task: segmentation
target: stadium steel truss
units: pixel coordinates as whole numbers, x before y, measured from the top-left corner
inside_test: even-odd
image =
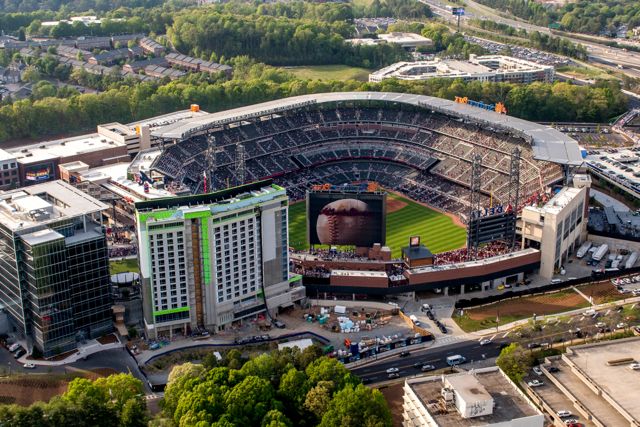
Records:
[[[474,156],[480,157],[480,204],[513,202],[513,197],[524,199],[565,178],[563,168],[579,166],[582,160],[577,142],[552,128],[447,100],[419,95],[369,92],[309,94],[206,115],[154,129],[151,136],[162,144],[164,151],[153,163],[152,169],[165,176],[166,180],[197,194],[204,191],[204,176],[216,170],[209,179],[208,190],[271,177],[288,188],[291,198],[300,199],[310,184],[325,182],[337,183],[361,180],[370,180],[460,215],[465,221],[471,205],[469,198]],[[519,149],[519,173],[514,177],[514,149]]]

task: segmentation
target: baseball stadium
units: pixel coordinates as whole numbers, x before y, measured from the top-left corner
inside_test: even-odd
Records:
[[[308,291],[336,295],[376,295],[421,290],[443,290],[451,292],[492,289],[502,283],[523,280],[525,275],[558,264],[585,238],[583,215],[576,207],[569,215],[572,234],[544,260],[542,239],[545,218],[525,230],[522,218],[524,207],[540,208],[562,197],[579,198],[583,207],[588,190],[571,192],[573,179],[583,160],[577,142],[552,128],[518,119],[477,105],[418,95],[377,92],[348,92],[298,96],[206,115],[152,128],[151,138],[164,149],[149,168],[156,179],[160,176],[166,189],[177,194],[199,194],[267,179],[286,189],[289,199],[289,239],[291,270],[303,275]],[[375,227],[363,226],[356,230],[348,216],[375,217]],[[366,208],[376,201],[361,201],[376,194],[383,195],[376,215]],[[313,203],[331,193],[334,197],[314,210]],[[321,222],[328,232],[334,238],[322,238]]]

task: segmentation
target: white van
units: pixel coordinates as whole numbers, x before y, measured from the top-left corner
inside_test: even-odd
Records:
[[[446,359],[447,364],[450,366],[455,366],[466,362],[466,358],[461,355],[451,355],[453,356],[448,356]]]

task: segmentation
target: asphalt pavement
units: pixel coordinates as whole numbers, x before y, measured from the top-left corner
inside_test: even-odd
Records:
[[[487,345],[481,346],[479,340],[465,341],[445,346],[420,350],[411,351],[409,356],[404,357],[394,356],[376,361],[364,366],[353,369],[352,372],[362,378],[365,383],[375,383],[389,380],[386,370],[390,368],[395,368],[399,369],[398,374],[402,377],[412,376],[421,373],[420,369],[413,366],[417,363],[426,364],[432,364],[437,369],[447,368],[446,357],[458,354],[463,356],[467,359],[467,363],[461,366],[467,368],[471,368],[475,362],[493,358],[499,356],[501,344],[510,341],[503,339],[496,339]]]

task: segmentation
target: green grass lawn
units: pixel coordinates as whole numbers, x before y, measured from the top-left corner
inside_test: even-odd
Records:
[[[317,80],[349,80],[368,81],[369,72],[371,71],[364,68],[345,66],[347,65],[319,65],[317,66],[286,67],[286,69],[300,79]]]
[[[115,261],[110,261],[110,274],[117,274],[123,272],[139,272],[139,267],[137,258],[132,259],[127,259]]]
[[[466,241],[466,229],[455,224],[451,218],[441,213],[402,197],[390,194],[387,199],[398,199],[408,205],[394,212],[387,214],[386,223],[386,245],[392,248],[392,257],[400,257],[402,247],[408,245],[409,237],[415,235],[421,236],[421,242],[434,253],[438,253],[462,247]],[[289,237],[290,245],[296,249],[307,249],[309,246],[306,239],[306,205],[304,201],[289,206]]]

